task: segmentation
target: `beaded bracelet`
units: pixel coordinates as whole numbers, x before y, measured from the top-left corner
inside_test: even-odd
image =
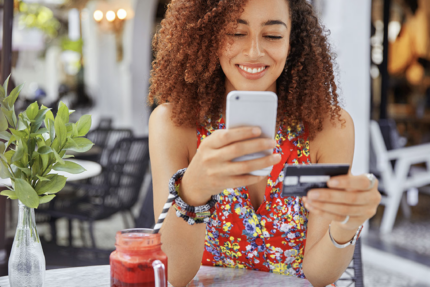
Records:
[[[204,205],[195,207],[189,205],[182,200],[178,193],[181,182],[184,174],[185,174],[186,168],[184,168],[175,173],[172,177],[169,182],[169,192],[174,198],[172,205],[175,208],[177,217],[183,218],[190,225],[202,223],[208,223],[211,216],[215,210],[215,206],[218,201],[218,195],[212,196],[210,200]]]

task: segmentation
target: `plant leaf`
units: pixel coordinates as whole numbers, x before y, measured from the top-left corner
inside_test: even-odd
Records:
[[[41,154],[40,156],[42,160],[42,171],[46,170],[48,166],[49,162],[49,155],[47,155]]]
[[[54,151],[49,147],[47,146],[41,146],[43,147],[39,147],[38,150],[39,154],[48,154]]]
[[[6,118],[9,124],[10,125],[14,127],[15,127],[16,121],[16,119],[14,122],[13,115],[13,110],[9,110],[2,106],[1,109],[3,114]]]
[[[39,197],[36,192],[30,184],[26,181],[20,178],[16,178],[18,179],[15,179],[15,191],[20,201],[28,207],[31,208],[37,208],[39,205]]]
[[[54,123],[54,118],[53,114],[51,110],[48,110],[45,115],[45,128],[46,126],[49,130],[49,120],[52,120]]]
[[[20,161],[24,156],[26,152],[26,149],[23,144],[21,140],[18,141],[17,149],[11,160],[12,164],[13,163]]]
[[[73,174],[78,174],[83,172],[87,170],[78,164],[70,161],[65,161],[65,164],[58,164],[58,163],[53,166],[53,169],[57,171],[61,171],[66,172]]]
[[[7,96],[8,90],[8,85],[11,75],[9,75],[5,81],[3,85],[5,93],[5,97]]]
[[[38,114],[39,110],[39,106],[37,102],[37,101],[28,106],[26,110],[26,114],[29,120],[34,120]]]
[[[70,150],[78,152],[86,152],[90,150],[94,144],[89,140],[86,138],[77,138],[73,139],[68,139],[68,140],[64,148],[64,150]]]
[[[7,141],[9,141],[10,137],[11,137],[11,133],[10,133],[6,131],[1,131],[0,134],[0,139]]]
[[[6,149],[13,143],[17,140],[16,139],[14,135],[12,135],[6,145]]]
[[[46,179],[50,180],[48,181],[39,181],[36,185],[35,189],[39,195],[47,193],[53,194],[58,192],[62,190],[66,183],[67,178],[63,176],[56,174],[51,174],[46,176]]]
[[[48,179],[48,178],[37,175],[35,176],[41,181],[50,181],[50,179]]]
[[[56,164],[64,165],[65,163],[64,161],[55,150],[56,149],[52,149],[53,152],[56,160],[58,163]]]
[[[1,110],[0,113],[0,131],[5,131],[7,130],[9,126],[8,127],[8,122],[3,112]]]
[[[12,109],[20,93],[24,86],[23,84],[22,84],[13,89],[10,95],[4,99],[4,103],[8,106],[9,109]]]
[[[15,138],[19,140],[19,139],[23,139],[23,138],[27,137],[27,133],[24,131],[18,131],[12,128],[10,128],[11,133],[15,136]]]
[[[45,133],[49,133],[48,129],[44,128],[42,128],[31,134],[32,135],[41,135]]]
[[[56,134],[55,128],[55,124],[53,120],[49,119],[48,120],[48,124],[47,128],[49,129],[49,133],[51,141],[54,141]]]
[[[5,143],[4,142],[0,142],[0,152],[2,155],[5,151]]]
[[[55,198],[56,195],[45,195],[43,196],[39,196],[40,205],[41,204],[47,203],[51,201]]]
[[[11,164],[11,159],[15,153],[15,151],[14,150],[10,150],[8,151],[4,154],[7,160],[7,163]]]
[[[78,136],[85,136],[89,131],[91,127],[92,122],[91,115],[83,115],[78,121],[76,124],[77,126],[78,132]]]
[[[18,199],[17,195],[16,195],[15,191],[9,190],[3,190],[5,191],[1,191],[0,194],[0,195],[5,196],[6,196],[10,199],[14,200]]]
[[[43,122],[45,118],[45,114],[50,110],[48,109],[42,105],[42,107],[39,111],[36,117],[32,126],[31,132],[33,133],[37,131],[39,129]]]
[[[61,101],[60,100],[58,111],[56,116],[56,120],[57,118],[61,118],[63,124],[65,124],[69,123],[69,110],[67,106]]]
[[[12,176],[9,171],[8,167],[3,160],[0,160],[0,178],[4,179],[8,178],[12,178]]]
[[[55,119],[55,129],[56,137],[58,138],[60,147],[64,145],[67,139],[67,129],[63,120],[61,117],[57,116]]]

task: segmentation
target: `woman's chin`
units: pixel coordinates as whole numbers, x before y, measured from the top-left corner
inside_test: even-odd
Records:
[[[271,91],[273,90],[269,88],[272,86],[263,85],[259,84],[254,84],[248,85],[240,84],[238,85],[234,85],[235,89],[235,90],[244,91]],[[276,85],[275,86],[276,88]]]

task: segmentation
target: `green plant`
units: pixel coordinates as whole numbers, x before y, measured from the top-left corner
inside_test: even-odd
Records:
[[[67,155],[65,151],[85,152],[91,149],[93,143],[84,137],[91,128],[91,115],[83,115],[76,123],[69,123],[69,115],[72,113],[64,103],[60,102],[56,116],[46,107],[35,102],[28,106],[25,111],[16,116],[14,105],[22,89],[23,85],[17,87],[7,96],[8,78],[0,89],[0,101],[1,105],[0,118],[0,138],[7,143],[0,141],[0,178],[10,178],[13,186],[7,188],[10,190],[4,190],[0,194],[11,199],[18,199],[29,208],[36,208],[41,204],[51,201],[55,196],[65,185],[66,177],[50,172],[55,171],[64,171],[75,175],[86,170],[74,162],[63,160],[74,156]]]

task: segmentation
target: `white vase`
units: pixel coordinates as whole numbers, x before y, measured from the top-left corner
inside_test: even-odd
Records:
[[[36,226],[35,220],[34,209],[26,206],[19,201],[19,212],[18,223],[14,240],[8,266],[9,279],[11,287],[43,287],[45,279],[45,274],[46,264],[45,259]]]

